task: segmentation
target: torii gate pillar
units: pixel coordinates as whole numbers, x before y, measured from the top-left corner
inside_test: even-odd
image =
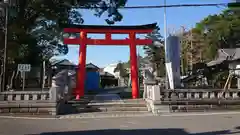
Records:
[[[76,95],[76,99],[80,99],[80,97],[84,96],[84,89],[85,83],[84,79],[85,81],[86,72],[85,67],[86,69],[86,59],[87,43],[86,45],[87,33],[85,31],[81,31],[83,32],[80,32],[80,36],[81,40],[80,39],[79,55],[79,60],[77,76],[77,80],[75,93]]]
[[[135,99],[139,97],[139,90],[138,75],[138,67],[136,47],[135,38],[136,40],[135,33],[130,33],[129,38],[130,36],[130,62],[131,68],[130,66],[131,72],[132,88],[132,98]]]

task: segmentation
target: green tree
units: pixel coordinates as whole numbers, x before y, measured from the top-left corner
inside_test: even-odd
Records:
[[[199,61],[199,56],[201,56],[201,60],[203,60],[203,62],[207,62],[212,60],[216,58],[218,53],[217,52],[218,49],[223,48],[237,48],[239,47],[240,39],[239,40],[240,32],[240,10],[236,10],[235,8],[229,8],[220,13],[221,14],[210,15],[198,23],[196,24],[195,28],[191,29],[188,33],[192,32],[193,34],[192,39],[190,40],[186,37],[189,37],[189,34],[185,35],[185,38],[188,40],[185,44],[185,48],[184,53],[192,53],[196,62]],[[214,74],[209,74],[208,78],[212,78],[210,79],[214,81],[211,81],[212,85],[217,84],[215,83],[220,81],[218,80],[223,80],[226,76],[226,72],[220,73],[221,72]],[[194,41],[193,42],[192,49],[189,49],[189,41]],[[200,53],[200,52],[204,52],[205,53]],[[189,64],[189,62],[186,63]]]
[[[39,63],[42,59],[48,59],[55,55],[65,54],[68,52],[68,48],[60,42],[62,37],[62,28],[58,25],[61,23],[82,24],[84,21],[81,14],[76,7],[83,7],[88,8],[95,11],[95,15],[99,18],[102,14],[107,13],[109,17],[105,19],[108,24],[112,24],[115,22],[121,21],[122,16],[117,9],[125,5],[127,0],[112,0],[109,2],[105,0],[33,0],[20,0],[15,4],[10,6],[9,10],[9,14],[10,14],[8,27],[9,31],[8,36],[8,55],[12,62],[17,63],[22,61],[30,63],[34,65]],[[4,16],[0,20],[0,27],[4,28]],[[0,41],[3,43],[4,40],[3,35],[4,30],[0,34],[1,38]],[[0,49],[2,49],[4,44],[1,44]]]
[[[191,29],[188,31],[183,31],[180,36],[181,42],[181,61],[182,73],[183,75],[186,71],[191,70],[193,65],[199,63],[203,62],[204,60],[203,56],[204,52],[204,38],[202,34],[198,31],[195,29]]]
[[[211,60],[216,57],[217,53],[217,49],[222,48],[237,48],[240,42],[239,35],[240,37],[240,11],[238,10],[232,10],[228,9],[217,15],[211,15],[205,18],[199,23],[196,26],[195,30],[199,32],[199,35],[204,37],[204,50],[205,54],[204,55],[206,60]]]
[[[82,7],[94,10],[97,17],[101,17],[105,12],[108,16],[106,19],[106,23],[110,24],[114,24],[116,22],[121,21],[122,17],[117,8],[124,6],[128,0],[113,0],[109,1],[105,0],[17,0],[12,2],[9,6],[8,31],[7,57],[8,56],[7,66],[8,72],[6,76],[12,76],[9,74],[14,74],[13,70],[16,70],[16,65],[19,63],[28,63],[34,66],[39,66],[43,60],[48,61],[52,56],[59,55],[65,55],[68,51],[68,47],[61,42],[62,38],[62,29],[59,24],[65,23],[74,24],[80,24],[84,23],[84,19],[83,19],[81,14],[77,7]],[[0,16],[0,28],[2,28],[0,32],[0,42],[2,43],[0,46],[0,50],[4,50],[4,39],[5,19],[5,15]],[[3,54],[1,53],[1,59]]]
[[[128,74],[127,69],[124,64],[126,63],[119,61],[115,69],[114,68],[114,72],[119,72],[119,76],[123,78],[125,77],[129,77],[127,76]]]
[[[153,66],[154,71],[158,72],[157,73],[157,76],[164,76],[165,72],[165,64],[164,66],[165,60],[165,56],[163,44],[164,42],[160,33],[159,32],[160,28],[156,28],[153,32],[147,35],[147,39],[148,38],[153,40],[153,43],[150,45],[144,46],[144,48],[146,56],[145,58],[149,60],[149,61]]]

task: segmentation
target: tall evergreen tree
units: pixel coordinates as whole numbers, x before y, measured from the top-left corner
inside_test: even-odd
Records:
[[[147,38],[152,39],[153,41],[151,45],[144,46],[144,50],[145,50],[146,57],[149,61],[152,66],[152,67],[157,74],[157,76],[164,76],[165,72],[165,60],[164,58],[165,56],[163,44],[164,43],[161,34],[159,32],[160,28],[157,27],[153,32],[147,35]]]

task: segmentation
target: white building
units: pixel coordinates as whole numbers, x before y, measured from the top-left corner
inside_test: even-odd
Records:
[[[104,72],[107,72],[113,75],[117,78],[121,77],[119,76],[119,72],[114,72],[115,68],[117,67],[117,63],[113,63],[115,64],[110,64],[104,68],[103,69]]]

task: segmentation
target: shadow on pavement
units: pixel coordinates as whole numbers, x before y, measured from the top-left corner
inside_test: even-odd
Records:
[[[240,133],[240,132],[232,132],[228,130],[218,131],[209,132],[197,133],[187,133],[184,129],[180,129],[175,128],[171,129],[131,129],[127,130],[117,129],[112,129],[98,130],[80,131],[75,131],[57,132],[49,132],[38,134],[39,135],[231,135],[229,134],[233,135],[239,133]]]

